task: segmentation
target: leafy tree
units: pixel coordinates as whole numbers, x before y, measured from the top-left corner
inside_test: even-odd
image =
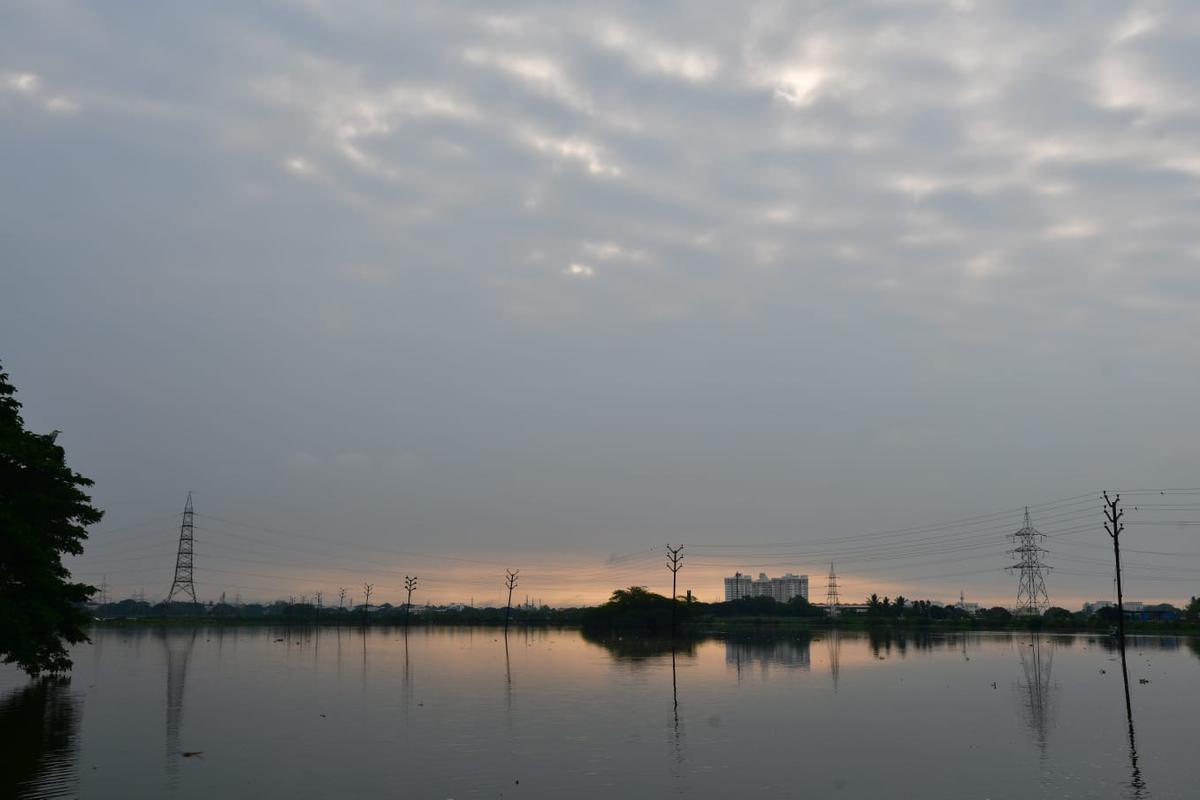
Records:
[[[873,593],[867,598],[866,602],[868,614],[874,615],[878,613],[881,608],[881,603],[877,593]]]
[[[1069,610],[1059,607],[1049,607],[1043,614],[1044,620],[1056,622],[1066,622],[1073,619],[1073,614]]]
[[[62,565],[62,554],[81,554],[87,526],[99,521],[103,513],[92,506],[85,489],[93,482],[67,468],[64,451],[56,442],[57,432],[39,435],[26,430],[7,374],[0,370],[0,658],[5,663],[15,663],[31,675],[69,670],[71,663],[64,644],[87,640],[83,627],[88,618],[81,605],[96,591],[92,586],[70,582],[70,572]]]
[[[1200,597],[1192,596],[1185,610],[1185,616],[1187,620],[1195,622],[1196,621],[1200,621]]]
[[[996,623],[1004,624],[1008,623],[1012,618],[1012,614],[1005,608],[999,606],[995,606],[979,612],[979,617],[989,623],[998,624]]]

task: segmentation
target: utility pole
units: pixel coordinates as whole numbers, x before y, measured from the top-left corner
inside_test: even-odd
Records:
[[[407,630],[409,622],[409,615],[410,611],[412,594],[417,586],[417,582],[418,580],[416,576],[405,576],[405,587],[407,591],[408,598],[405,607],[405,626]]]
[[[364,583],[364,590],[366,598],[364,605],[364,614],[363,621],[365,626],[367,622],[367,616],[369,612],[370,602],[370,597],[373,590],[373,584],[368,583]]]
[[[512,599],[512,593],[518,582],[518,577],[519,569],[515,570],[506,570],[506,584],[508,591],[508,599],[506,608],[505,625],[504,631],[506,636],[508,630]]]
[[[177,593],[190,597],[192,603],[197,604],[193,575],[194,516],[191,492],[188,492],[181,523],[180,534],[173,582],[167,597],[167,604],[171,603]]]
[[[668,567],[672,574],[671,613],[671,630],[673,635],[676,627],[677,579],[677,573],[682,568],[683,558],[682,552],[684,548],[683,544],[673,549],[669,544],[666,546]]]
[[[323,592],[318,590],[315,594],[316,599],[317,613],[317,618],[319,623],[321,615],[322,610],[322,606]]]
[[[1041,556],[1048,551],[1041,546],[1041,541],[1046,537],[1034,527],[1027,507],[1026,506],[1022,528],[1010,536],[1014,543],[1014,547],[1010,552],[1019,562],[1007,568],[1009,572],[1019,571],[1019,579],[1016,604],[1018,613],[1033,616],[1039,616],[1050,606],[1044,580],[1044,572],[1052,569],[1041,562]]]
[[[1119,509],[1120,494],[1111,499],[1106,490],[1103,494],[1104,500],[1105,529],[1113,541],[1117,592],[1118,635],[1124,684],[1127,715],[1131,720],[1131,706],[1126,658],[1126,644],[1125,639],[1122,576],[1120,557],[1119,537],[1124,528],[1122,520],[1124,512]]]

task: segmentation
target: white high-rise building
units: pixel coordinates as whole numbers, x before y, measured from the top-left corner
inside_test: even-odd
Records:
[[[781,577],[771,578],[761,572],[756,580],[739,572],[733,576],[725,578],[725,600],[727,601],[748,597],[769,596],[778,602],[785,603],[798,596],[808,600],[808,576],[788,573]]]
[[[724,578],[725,590],[725,600],[729,601],[746,597],[754,596],[753,591],[753,582],[750,576],[741,574],[739,571],[733,576]]]

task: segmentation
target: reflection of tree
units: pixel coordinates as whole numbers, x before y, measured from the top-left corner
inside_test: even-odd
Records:
[[[935,637],[930,632],[921,630],[912,631],[885,629],[870,629],[867,633],[870,646],[874,655],[879,658],[881,650],[890,655],[894,646],[900,657],[904,657],[910,645],[919,650],[928,651],[934,649]]]
[[[726,652],[726,663],[740,669],[743,662],[757,662],[764,671],[771,664],[785,667],[809,670],[811,663],[811,637],[806,634],[801,636],[753,638],[733,638],[725,640]]]
[[[1023,672],[1023,679],[1017,683],[1017,690],[1022,702],[1022,714],[1034,737],[1041,754],[1045,759],[1049,731],[1053,724],[1052,716],[1054,703],[1052,677],[1053,651],[1048,642],[1044,648],[1042,637],[1036,633],[1029,642],[1018,642],[1019,654]]]
[[[160,628],[159,633],[167,658],[166,746],[166,770],[168,786],[174,788],[178,782],[178,770],[181,753],[180,742],[184,693],[188,663],[193,647],[197,630],[183,631],[171,631]]]
[[[1188,636],[1186,640],[1187,647],[1191,650],[1196,657],[1200,658],[1200,637]]]
[[[77,745],[79,710],[78,702],[69,692],[69,680],[62,678],[44,678],[0,698],[0,741],[4,744],[0,759],[0,796],[42,796],[43,791],[52,796],[78,796],[75,756]]]
[[[584,630],[581,635],[588,642],[602,646],[618,660],[636,663],[670,655],[674,652],[691,657],[695,655],[696,646],[703,641],[705,637],[681,633],[674,638],[668,637],[617,635],[600,635]]]

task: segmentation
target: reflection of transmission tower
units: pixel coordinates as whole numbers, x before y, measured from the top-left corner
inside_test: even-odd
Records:
[[[840,671],[840,630],[835,627],[830,629],[827,641],[830,669],[835,694],[837,694]]]
[[[173,583],[167,597],[167,603],[171,602],[177,593],[189,597],[193,604],[197,603],[196,594],[193,579],[193,544],[194,540],[193,525],[193,509],[191,492],[189,491],[182,518],[179,543]]]
[[[1010,572],[1019,571],[1019,578],[1016,607],[1016,614],[1039,616],[1050,606],[1044,580],[1044,572],[1052,569],[1041,562],[1042,554],[1049,552],[1040,545],[1045,536],[1033,527],[1028,509],[1026,506],[1023,527],[1011,536],[1015,546],[1009,553],[1017,558],[1019,562],[1007,568]]]
[[[831,618],[837,617],[839,613],[839,601],[838,582],[832,561],[827,582],[826,604]]]
[[[1036,635],[1029,644],[1019,643],[1019,655],[1025,679],[1017,684],[1017,690],[1022,695],[1024,715],[1044,759],[1046,755],[1049,730],[1052,726],[1053,703],[1051,675],[1053,660],[1053,650],[1048,647],[1043,655],[1041,635]]]
[[[166,757],[166,769],[168,786],[173,788],[177,785],[179,760],[182,753],[180,742],[185,683],[188,664],[197,632],[193,629],[188,633],[176,633],[163,630],[159,632],[167,657]]]

